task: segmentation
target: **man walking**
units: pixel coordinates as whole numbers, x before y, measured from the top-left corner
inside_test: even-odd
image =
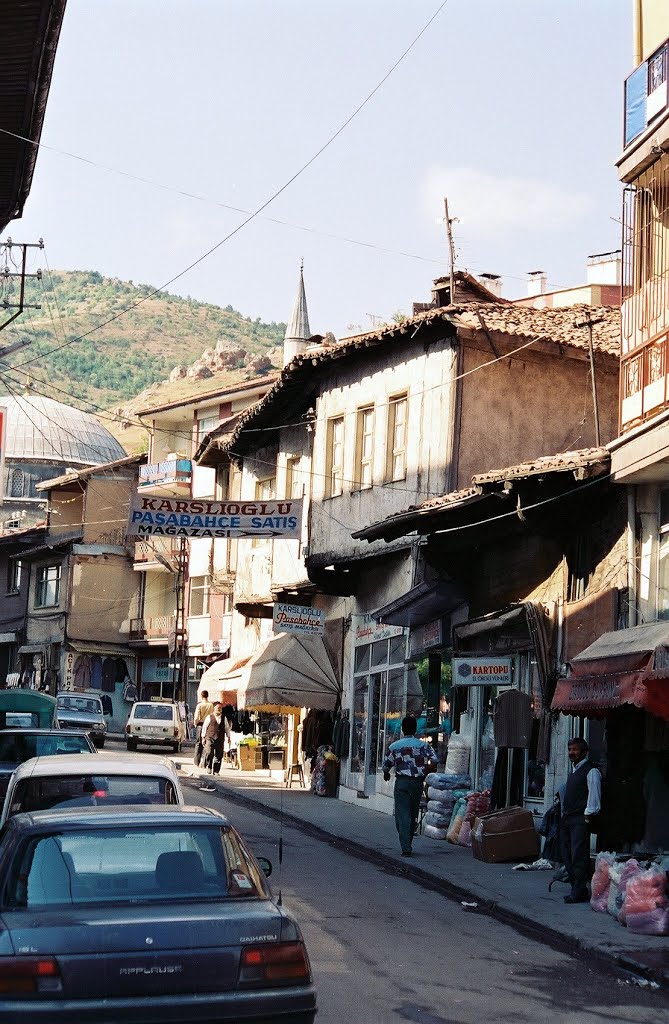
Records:
[[[383,776],[386,781],[390,781],[390,770],[395,769],[394,806],[395,822],[400,842],[402,856],[409,857],[412,853],[412,841],[416,830],[421,798],[425,777],[437,767],[437,757],[431,744],[416,738],[417,724],[415,717],[408,715],[401,722],[402,738],[392,743],[382,765]]]
[[[202,728],[202,740],[204,749],[202,765],[208,770],[209,774],[216,774],[220,771],[219,742],[223,730],[222,715],[222,706],[221,702],[214,702],[212,713],[205,718]]]
[[[588,758],[588,744],[583,738],[578,737],[568,741],[568,756],[573,768],[561,793],[562,810],[560,830],[563,861],[571,884],[571,893],[563,898],[565,903],[572,904],[588,901],[587,885],[590,877],[590,841],[591,821],[599,814],[601,806],[601,773]]]
[[[195,739],[194,764],[199,767],[202,756],[204,743],[202,737],[202,726],[207,716],[211,714],[213,710],[213,705],[209,700],[208,690],[203,690],[194,712],[193,723],[195,730]]]

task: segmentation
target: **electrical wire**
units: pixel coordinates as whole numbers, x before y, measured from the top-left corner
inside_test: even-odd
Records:
[[[168,287],[204,261],[240,232],[291,186],[336,140],[369,103],[413,49],[447,4],[449,0],[443,0],[432,15],[380,80],[344,121],[300,168],[259,206],[231,231],[201,255],[159,287],[79,336],[66,341],[46,354],[50,355],[91,335],[139,306]],[[27,360],[17,365],[24,367],[35,360]]]

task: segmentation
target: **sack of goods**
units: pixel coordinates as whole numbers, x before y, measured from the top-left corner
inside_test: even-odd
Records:
[[[448,811],[449,815],[458,799],[468,796],[470,789],[442,790],[438,790],[428,787],[428,810],[443,811]],[[435,804],[430,808],[429,804]]]
[[[450,843],[454,844],[458,843],[460,831],[464,821],[467,805],[467,801],[464,797],[459,799],[454,808],[450,824],[448,829],[447,838]]]
[[[467,773],[460,773],[446,772],[442,773],[429,773],[425,781],[430,789],[442,791],[450,791],[459,789],[470,790],[472,783],[471,776]]]
[[[446,774],[465,774],[469,772],[469,766],[471,749],[470,742],[457,733],[453,733],[449,738],[446,765]]]
[[[423,830],[424,835],[429,838],[439,840],[447,840],[447,828],[441,828],[425,823]]]
[[[475,792],[468,795],[464,820],[460,829],[458,836],[458,845],[468,847],[472,847],[471,831],[474,820],[490,811],[490,796],[489,792]]]
[[[667,874],[656,864],[647,869],[638,872],[628,881],[625,897],[625,918],[628,929],[636,934],[657,935],[669,935],[669,895],[667,891]]]
[[[429,826],[438,828],[448,830],[451,820],[451,812],[447,813],[442,813],[428,809],[424,817],[424,826]]]
[[[618,884],[619,890],[618,901],[618,911],[617,918],[622,924],[626,924],[626,896],[628,885],[637,874],[642,871],[641,864],[635,859],[630,857],[623,865]]]
[[[615,859],[615,853],[601,852],[596,855],[595,867],[591,883],[591,907],[594,911],[604,913],[608,912],[608,900],[610,884],[610,869]]]

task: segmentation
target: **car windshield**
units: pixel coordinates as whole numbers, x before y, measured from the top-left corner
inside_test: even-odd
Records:
[[[18,813],[45,810],[58,806],[68,807],[119,804],[177,804],[178,799],[173,783],[166,778],[144,775],[115,775],[74,774],[66,776],[28,777],[18,781],[11,795],[10,816]]]
[[[49,735],[30,735],[4,734],[0,733],[0,762],[5,762],[17,764],[37,756],[45,756],[83,752],[90,753],[91,747],[85,736]]]
[[[172,721],[173,715],[173,710],[171,705],[151,705],[145,704],[143,705],[136,705],[133,710],[133,717],[136,719],[151,719],[165,721]]]
[[[133,827],[111,828],[83,827],[79,830],[31,836],[20,846],[10,868],[4,903],[14,907],[32,908],[48,905],[73,905],[86,903],[137,902],[185,900],[218,900],[222,898],[264,897],[268,894],[262,876],[231,830],[219,827],[149,827],[139,824]]]
[[[102,705],[98,698],[91,698],[71,696],[58,696],[57,703],[58,710],[89,713],[102,715]]]

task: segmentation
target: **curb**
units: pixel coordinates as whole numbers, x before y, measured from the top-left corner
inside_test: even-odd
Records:
[[[306,821],[287,811],[277,809],[225,785],[220,778],[205,775],[190,777],[205,780],[229,800],[279,821],[289,822],[290,826],[339,850],[376,866],[385,872],[405,879],[442,895],[455,902],[475,902],[479,904],[474,912],[482,912],[528,937],[561,952],[576,956],[584,953],[605,972],[612,973],[626,981],[638,984],[640,979],[654,983],[664,989],[669,987],[669,971],[661,968],[656,969],[640,962],[628,953],[607,953],[589,945],[582,940],[574,939],[519,912],[511,910],[495,901],[484,900],[475,892],[407,863],[392,855],[381,854],[353,840],[344,838]]]

